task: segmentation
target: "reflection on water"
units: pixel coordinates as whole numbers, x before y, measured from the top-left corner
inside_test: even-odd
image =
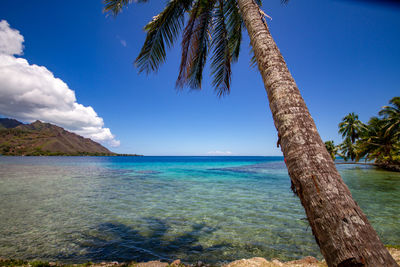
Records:
[[[290,190],[290,182],[282,159],[277,157],[53,157],[0,157],[0,256],[29,259],[58,260],[65,262],[77,262],[109,260],[126,261],[130,260],[143,261],[158,259],[181,259],[187,262],[203,261],[211,263],[258,256],[269,258],[293,259],[309,255],[321,257],[298,200]],[[400,174],[376,170],[368,166],[340,165],[339,169],[352,194],[364,211],[384,242],[390,244],[400,244],[400,230],[398,225],[400,205]]]

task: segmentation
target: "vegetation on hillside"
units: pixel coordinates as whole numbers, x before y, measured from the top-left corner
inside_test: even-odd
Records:
[[[135,156],[137,155],[119,154],[113,153],[103,146],[89,139],[67,131],[62,128],[55,125],[38,121],[30,124],[24,124],[15,120],[9,119],[0,119],[0,155],[15,156]]]

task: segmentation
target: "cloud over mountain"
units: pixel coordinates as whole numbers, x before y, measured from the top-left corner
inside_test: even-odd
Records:
[[[25,59],[14,55],[21,55],[23,51],[23,47],[24,37],[16,30],[11,28],[7,21],[3,20],[0,23],[0,114],[20,120],[30,122],[38,119],[47,122],[55,124],[81,135],[111,146],[119,146],[120,143],[111,132],[109,128],[105,128],[103,119],[99,116],[91,106],[85,106],[78,103],[74,91],[69,88],[67,84],[58,78],[54,77],[54,74],[45,67],[31,64]]]

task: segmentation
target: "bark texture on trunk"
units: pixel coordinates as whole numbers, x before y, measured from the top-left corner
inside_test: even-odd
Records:
[[[280,141],[281,148],[285,158],[293,190],[299,197],[304,208],[313,233],[328,266],[398,266],[382,243],[358,205],[353,199],[349,190],[344,183],[322,141],[318,133],[314,122],[277,46],[272,37],[263,16],[254,0],[238,0],[239,7],[246,26],[268,96],[270,106]]]

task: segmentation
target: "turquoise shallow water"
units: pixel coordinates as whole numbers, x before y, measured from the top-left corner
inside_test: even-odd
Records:
[[[170,260],[179,258],[186,262],[200,261],[213,263],[257,256],[287,260],[309,255],[321,257],[310,230],[300,203],[290,190],[290,182],[282,157],[0,157],[0,257],[51,260],[66,262],[80,262],[109,260],[126,261],[130,260],[143,261],[158,259]],[[338,165],[339,170],[355,198],[384,242],[388,244],[400,244],[400,174],[377,170],[367,166]]]

